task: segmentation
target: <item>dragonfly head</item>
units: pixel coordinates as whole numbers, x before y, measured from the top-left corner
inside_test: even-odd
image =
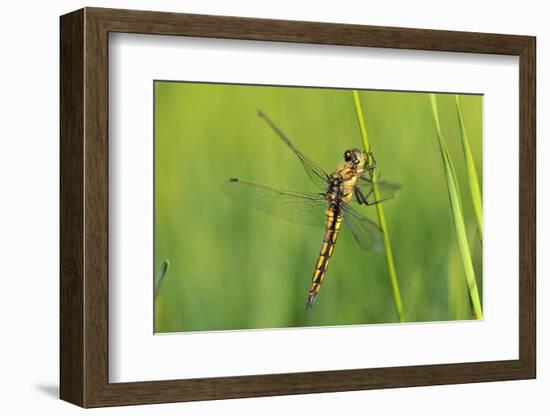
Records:
[[[344,158],[345,162],[350,163],[354,164],[352,165],[358,166],[363,165],[366,161],[366,154],[362,151],[358,149],[349,149],[344,152]]]

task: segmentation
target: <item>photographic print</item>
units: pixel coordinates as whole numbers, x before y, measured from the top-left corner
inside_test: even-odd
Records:
[[[60,389],[60,399],[86,408],[97,407],[530,379],[536,378],[536,37],[530,36],[172,13],[86,7],[60,17]],[[323,345],[322,360],[312,360],[312,346]]]
[[[154,213],[155,268],[153,272],[155,333],[241,330],[483,319],[482,214],[482,95],[230,84],[154,81]]]

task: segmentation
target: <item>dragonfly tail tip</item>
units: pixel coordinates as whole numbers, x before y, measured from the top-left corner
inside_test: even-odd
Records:
[[[310,294],[307,299],[306,304],[306,311],[308,311],[312,309],[313,304],[316,297],[315,294]]]

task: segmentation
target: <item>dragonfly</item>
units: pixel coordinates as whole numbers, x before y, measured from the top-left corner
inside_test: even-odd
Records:
[[[287,190],[237,178],[231,178],[221,186],[225,195],[243,205],[291,222],[324,228],[323,242],[316,262],[306,303],[306,310],[311,309],[323,282],[333,253],[342,222],[350,229],[359,247],[364,250],[380,250],[382,233],[378,225],[357,211],[351,204],[371,206],[392,198],[399,185],[377,180],[378,198],[376,201],[373,186],[373,173],[376,166],[376,161],[372,152],[365,152],[355,148],[346,150],[343,156],[344,161],[336,170],[329,174],[298,150],[285,133],[263,112],[259,109],[258,114],[299,160],[319,192],[304,192]]]

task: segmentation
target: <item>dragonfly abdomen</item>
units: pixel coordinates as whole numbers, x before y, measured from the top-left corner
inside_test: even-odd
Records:
[[[306,305],[306,309],[310,309],[319,291],[322,284],[333,252],[337,237],[339,233],[342,217],[338,209],[334,207],[328,207],[326,214],[326,222],[325,233],[321,250],[316,265]]]

